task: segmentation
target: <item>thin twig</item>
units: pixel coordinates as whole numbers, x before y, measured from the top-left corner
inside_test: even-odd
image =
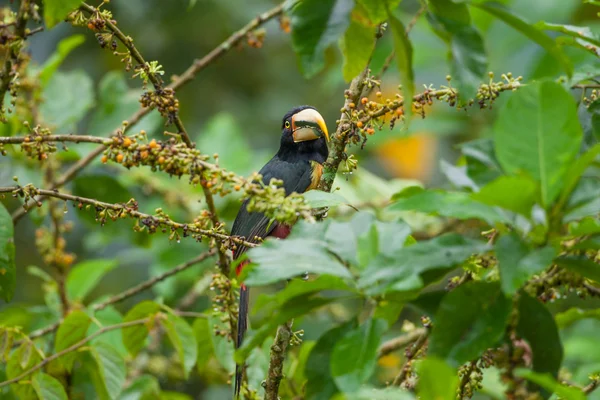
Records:
[[[594,286],[585,282],[584,281],[583,286],[592,294],[598,296],[600,296],[600,288]]]
[[[70,135],[30,135],[22,136],[0,137],[0,144],[14,144],[29,143],[33,144],[37,142],[62,142],[85,143],[96,143],[106,145],[112,144],[112,139],[86,135]]]
[[[31,186],[25,187],[18,187],[0,187],[0,193],[16,192],[21,193],[25,190],[29,190],[36,195],[42,195],[47,197],[51,197],[83,204],[87,204],[104,209],[108,209],[116,211],[122,211],[132,217],[137,219],[151,221],[154,223],[171,227],[174,229],[184,229],[189,232],[216,239],[225,243],[229,242],[250,247],[256,247],[256,243],[251,243],[239,237],[231,236],[209,230],[198,228],[193,224],[187,224],[179,223],[163,217],[158,217],[140,212],[131,207],[126,204],[118,204],[108,203],[88,198],[81,197],[59,192],[55,190],[48,190],[36,188]]]
[[[419,328],[413,330],[402,336],[387,341],[380,346],[378,352],[378,358],[385,356],[414,342],[418,339],[426,332],[426,328]]]
[[[600,386],[600,378],[595,378],[597,379],[592,379],[590,383],[583,388],[582,390],[584,394],[589,394],[591,393]]]
[[[412,362],[427,341],[429,334],[429,329],[426,328],[425,332],[421,334],[421,335],[417,340],[406,352],[406,359],[405,363],[402,367],[399,374],[395,378],[392,384],[395,386],[400,386],[404,382],[408,375],[411,369]]]
[[[278,393],[280,383],[283,378],[283,366],[285,358],[285,353],[293,333],[291,328],[293,321],[289,321],[279,327],[273,344],[271,347],[269,367],[265,387],[265,400],[279,400]]]
[[[149,318],[145,318],[104,327],[69,347],[43,360],[35,366],[16,377],[0,383],[0,388],[10,384],[16,383],[42,368],[49,363],[68,353],[72,352],[82,347],[95,338],[107,332],[114,330],[121,329],[133,326],[145,324],[151,319]]]

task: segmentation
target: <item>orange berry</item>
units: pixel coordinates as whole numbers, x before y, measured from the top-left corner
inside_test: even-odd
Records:
[[[150,143],[149,142],[149,146],[152,150],[153,149],[158,147],[158,145],[155,139],[152,139]]]
[[[130,138],[126,137],[123,141],[123,145],[124,147],[128,147],[132,144],[132,140]]]
[[[147,158],[149,154],[148,151],[143,151],[140,153],[140,157],[143,159],[146,159]]]
[[[116,157],[116,162],[121,163],[123,161],[124,157],[124,155],[119,153]]]
[[[381,97],[382,96],[382,92],[381,91],[377,91],[376,94],[377,97]]]
[[[241,188],[241,186],[239,185],[235,185],[234,188],[235,191],[239,191]]]
[[[30,142],[30,140],[29,136],[28,136],[24,138],[24,142],[26,142],[26,143]]]
[[[372,128],[368,128],[366,131],[369,135],[373,135],[375,132],[376,131]]]
[[[356,125],[358,128],[362,128],[363,127],[363,123],[362,121],[358,121],[356,124]]]
[[[160,156],[157,161],[159,165],[160,164],[163,164],[165,162],[165,158],[162,156]]]
[[[348,104],[348,107],[352,109],[356,107],[355,103],[352,102]]]
[[[90,30],[94,30],[95,31],[96,29],[93,23],[91,22],[90,21],[87,25],[87,26]]]
[[[402,108],[397,108],[396,110],[396,114],[399,116],[403,115],[403,113],[404,113]]]
[[[104,154],[101,158],[101,162],[104,164],[106,164],[108,160],[108,157],[105,155]]]
[[[364,106],[368,101],[368,98],[367,97],[363,97],[361,100],[361,102]]]

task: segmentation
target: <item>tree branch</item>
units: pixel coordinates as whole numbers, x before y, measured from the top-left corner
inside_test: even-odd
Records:
[[[421,335],[417,340],[411,347],[407,349],[406,354],[406,359],[405,363],[401,369],[399,374],[397,375],[392,384],[395,386],[400,386],[404,382],[408,375],[411,369],[412,362],[427,341],[429,334],[430,330],[426,327],[425,331]]]
[[[83,339],[71,346],[43,360],[35,366],[16,377],[0,383],[0,388],[10,384],[16,383],[42,368],[49,363],[68,353],[72,352],[82,347],[95,338],[107,332],[114,330],[121,329],[133,326],[145,324],[151,319],[148,318],[126,322],[104,327],[95,332],[89,336]]]
[[[384,343],[379,347],[378,354],[378,359],[389,354],[414,342],[427,332],[425,328],[417,328],[406,334],[390,340]]]
[[[293,333],[291,328],[293,321],[289,321],[278,328],[274,343],[271,347],[269,368],[266,380],[264,400],[279,400],[278,393],[280,383],[283,378],[283,366],[285,358],[285,353]]]

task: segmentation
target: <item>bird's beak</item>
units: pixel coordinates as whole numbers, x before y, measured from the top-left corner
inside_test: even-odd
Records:
[[[292,117],[292,123],[293,139],[295,143],[312,140],[315,140],[324,136],[328,142],[329,140],[328,131],[324,120],[320,113],[313,109],[305,109],[299,112]]]

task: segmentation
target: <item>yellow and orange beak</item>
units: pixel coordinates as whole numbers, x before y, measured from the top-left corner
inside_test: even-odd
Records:
[[[295,143],[306,141],[315,140],[324,136],[328,142],[329,138],[327,127],[323,118],[320,113],[313,109],[309,108],[301,111],[292,116],[292,131],[293,139]]]

